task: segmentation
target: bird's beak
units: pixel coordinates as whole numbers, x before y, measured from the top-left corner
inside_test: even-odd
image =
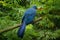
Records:
[[[42,10],[43,8],[42,7],[38,7],[37,10]]]

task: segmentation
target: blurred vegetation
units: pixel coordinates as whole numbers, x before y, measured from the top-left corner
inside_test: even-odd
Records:
[[[8,27],[13,26],[17,24],[21,23],[22,15],[23,17],[25,10],[26,12],[26,9],[34,5],[37,5],[37,8],[39,6],[43,7],[43,10],[39,11],[37,11],[37,15],[39,15],[34,18],[36,19],[40,17],[43,17],[43,19],[33,25],[31,24],[27,25],[24,37],[22,40],[60,40],[60,0],[0,0],[0,30],[2,30],[6,28],[10,28]],[[16,29],[6,32],[2,34],[0,34],[0,40],[21,40],[17,35],[18,28],[17,27]],[[38,26],[37,27],[37,25],[38,25]]]

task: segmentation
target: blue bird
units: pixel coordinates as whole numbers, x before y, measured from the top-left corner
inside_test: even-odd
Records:
[[[19,29],[17,34],[19,38],[20,37],[23,38],[26,26],[26,25],[30,24],[33,20],[36,14],[36,10],[37,8],[38,7],[34,6],[31,8],[27,9],[27,10],[24,14],[23,18],[22,19],[22,24]]]

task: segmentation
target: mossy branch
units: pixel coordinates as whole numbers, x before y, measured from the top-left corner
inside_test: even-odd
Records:
[[[7,32],[16,28],[20,27],[22,25],[20,24],[16,24],[16,25],[5,29],[1,30],[0,29],[0,34],[6,32]],[[32,22],[32,24],[33,24],[41,20],[42,18],[43,17],[39,17],[39,18]]]

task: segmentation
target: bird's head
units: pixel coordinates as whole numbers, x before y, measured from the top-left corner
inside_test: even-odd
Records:
[[[34,9],[37,9],[37,6],[33,6]]]
[[[33,6],[34,9],[40,10],[44,9],[41,7]]]

